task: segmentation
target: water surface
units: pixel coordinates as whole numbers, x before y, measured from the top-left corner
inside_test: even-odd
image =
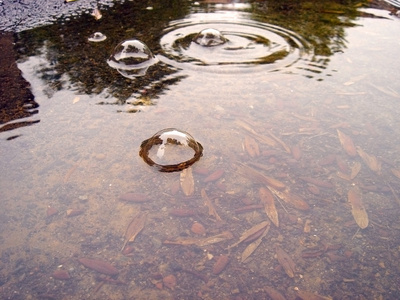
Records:
[[[37,114],[18,121],[40,121],[32,125],[1,132],[1,251],[0,279],[2,298],[8,299],[270,299],[271,287],[289,299],[309,299],[308,292],[335,299],[399,299],[399,270],[400,140],[399,83],[396,79],[400,69],[398,57],[400,20],[387,10],[371,8],[360,2],[292,2],[277,5],[267,2],[243,3],[161,2],[151,5],[117,2],[113,7],[101,10],[103,17],[97,21],[89,14],[17,33],[16,47],[19,57],[18,64],[39,105]],[[162,173],[146,164],[139,155],[141,143],[163,129],[172,127],[189,132],[204,148],[203,157],[192,166],[194,191],[190,193],[183,183],[189,176],[180,172]],[[106,63],[118,43],[133,38],[144,42],[159,61],[148,68],[144,76],[127,78]],[[269,219],[260,198],[260,189],[270,187],[273,193],[280,226],[272,224],[256,249],[243,263],[241,257],[250,241],[232,247],[246,230]],[[213,47],[204,47],[191,41],[204,28],[218,29],[229,42]],[[137,214],[148,214],[144,228],[122,252],[125,230]],[[83,266],[78,260],[84,257],[110,262],[120,273],[110,277]],[[221,254],[229,257],[229,264],[217,275],[213,268]],[[296,264],[293,277],[286,263],[278,260],[282,249]],[[107,40],[94,43],[87,40],[95,32],[106,34]],[[60,280],[53,273],[58,270],[67,270],[70,279]],[[203,241],[222,234],[223,239],[208,244]],[[358,190],[361,201],[356,202],[349,191]],[[205,232],[192,228],[194,223],[203,224]],[[131,192],[131,202],[119,198]],[[270,185],[253,173],[270,178]],[[361,229],[360,220],[369,223]]]

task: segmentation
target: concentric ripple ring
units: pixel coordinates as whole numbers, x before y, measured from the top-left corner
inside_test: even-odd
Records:
[[[257,69],[265,71],[276,71],[290,67],[307,56],[311,48],[305,39],[294,32],[278,26],[249,19],[248,14],[236,12],[235,17],[231,17],[229,13],[219,13],[207,14],[199,13],[191,15],[188,18],[172,22],[165,30],[160,42],[163,53],[158,57],[163,62],[182,69],[200,69],[215,72],[229,72],[236,71],[241,72],[246,70],[253,71]],[[203,30],[209,28],[219,30],[228,41],[212,47],[206,47],[194,42],[194,38]]]

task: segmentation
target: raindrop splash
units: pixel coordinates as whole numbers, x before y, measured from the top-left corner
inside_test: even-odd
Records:
[[[122,75],[127,78],[132,79],[136,77],[143,76],[145,75],[149,67],[157,63],[158,60],[144,43],[135,39],[124,41],[117,45],[107,62],[109,66],[115,69]]]

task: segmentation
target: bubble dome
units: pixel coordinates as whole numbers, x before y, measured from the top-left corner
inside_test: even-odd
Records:
[[[106,40],[107,37],[102,33],[100,32],[95,32],[95,33],[91,35],[88,39],[88,41],[93,42],[100,42]]]
[[[142,142],[139,154],[148,165],[157,167],[160,172],[171,172],[180,171],[187,168],[199,160],[203,153],[203,146],[195,140],[189,133],[173,128],[168,128],[160,131],[155,134],[150,138]]]
[[[219,30],[211,28],[208,28],[201,31],[197,34],[193,40],[196,43],[202,46],[209,47],[217,46],[220,45],[224,44],[228,41]]]
[[[107,62],[109,66],[115,69],[122,75],[130,79],[134,79],[135,77],[144,76],[146,73],[148,68],[158,62],[158,60],[144,43],[135,39],[124,41],[117,45]]]

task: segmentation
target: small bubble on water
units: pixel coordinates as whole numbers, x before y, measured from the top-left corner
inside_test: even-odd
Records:
[[[194,42],[202,46],[210,47],[224,44],[228,41],[219,30],[211,28],[208,28],[203,30],[196,35],[194,39]]]
[[[148,68],[158,62],[158,60],[153,54],[146,44],[140,41],[135,39],[124,41],[117,45],[107,62],[109,66],[115,69],[122,75],[127,78],[134,79],[135,77],[144,76],[146,73]]]
[[[95,33],[91,35],[88,39],[88,41],[93,42],[100,42],[106,40],[107,37],[103,34],[100,32],[95,32]]]

